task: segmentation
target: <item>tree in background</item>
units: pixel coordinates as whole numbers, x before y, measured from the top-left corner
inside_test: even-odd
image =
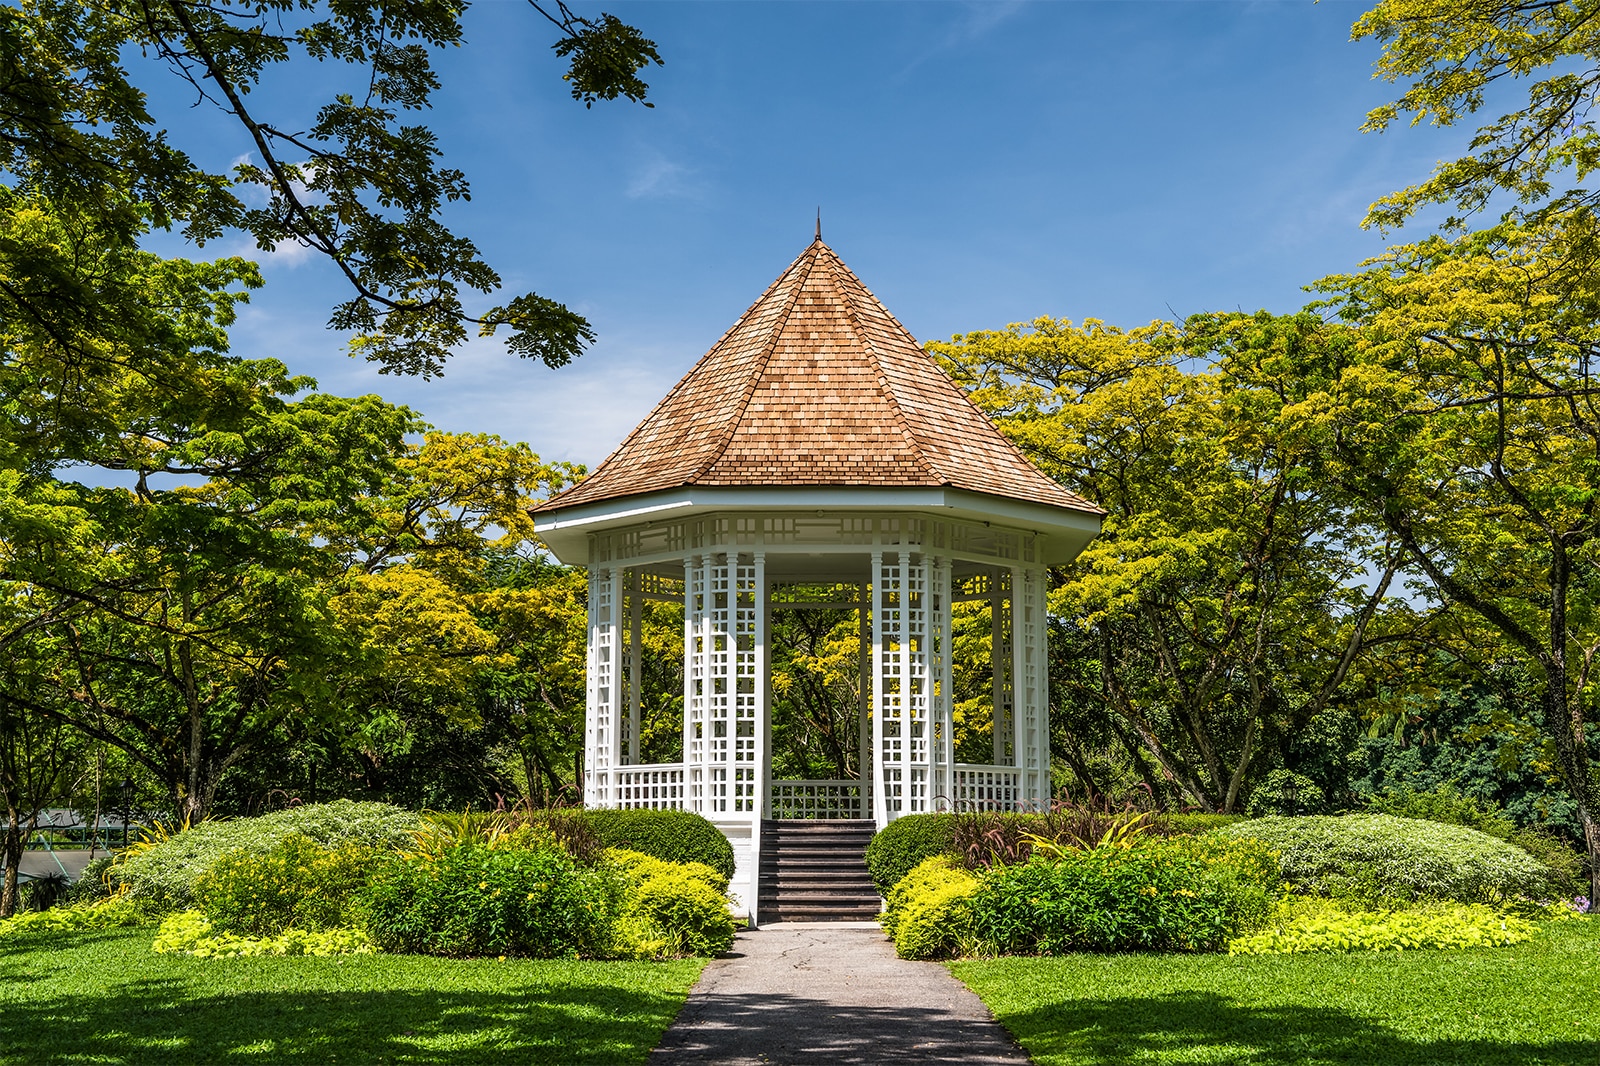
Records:
[[[335,307],[329,327],[354,332],[351,350],[381,364],[385,371],[433,376],[474,324],[482,336],[508,325],[510,349],[557,367],[571,361],[594,336],[587,321],[556,301],[529,292],[476,313],[467,309],[461,291],[494,292],[501,280],[469,240],[451,232],[440,220],[445,204],[470,197],[465,174],[442,163],[434,132],[412,120],[441,85],[429,59],[433,50],[462,44],[465,4],[426,0],[399,5],[291,0],[117,0],[89,5],[72,0],[29,0],[0,9],[0,164],[19,190],[47,199],[56,209],[131,243],[144,225],[176,227],[199,244],[231,231],[248,232],[263,251],[294,243],[324,256],[343,276],[351,295]],[[648,89],[638,72],[661,60],[652,41],[611,15],[581,19],[560,2],[553,9],[531,4],[559,33],[553,48],[570,62],[565,78],[574,99],[587,105],[621,96],[642,103]],[[142,86],[163,75],[178,78],[200,101],[230,117],[249,137],[254,153],[229,176],[198,166],[147,111]],[[250,94],[285,63],[296,69],[315,66],[346,80],[314,116],[276,114]],[[36,308],[47,319],[58,313],[48,302]]]
[[[1068,569],[1051,594],[1051,614],[1073,620],[1088,641],[1076,669],[1054,672],[1058,704],[1098,707],[1143,778],[1162,794],[1204,810],[1231,812],[1241,806],[1262,748],[1301,730],[1327,709],[1365,648],[1394,638],[1406,612],[1385,601],[1398,562],[1385,545],[1346,520],[1340,506],[1304,468],[1287,462],[1279,446],[1283,397],[1195,364],[1188,332],[1163,323],[1126,333],[1093,321],[1083,325],[1045,318],[999,331],[971,333],[928,346],[1009,437],[1059,482],[1108,510],[1102,533]],[[1068,745],[1061,752],[1082,776],[1089,762]],[[1360,581],[1375,558],[1370,588]]]

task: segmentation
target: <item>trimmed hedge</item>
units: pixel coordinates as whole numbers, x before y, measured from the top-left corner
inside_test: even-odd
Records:
[[[597,809],[582,811],[582,817],[598,838],[601,847],[634,851],[670,862],[682,863],[697,862],[710,867],[730,879],[735,868],[733,849],[726,837],[710,822],[701,815],[688,811],[631,809]]]
[[[957,815],[945,813],[905,815],[896,819],[874,835],[866,850],[864,862],[881,895],[887,896],[892,887],[927,859],[953,853]]]
[[[1493,903],[1520,898],[1547,898],[1553,894],[1551,870],[1520,848],[1468,828],[1380,814],[1340,816],[1271,817],[1235,824],[1216,831],[1219,836],[1259,840],[1278,853],[1285,880],[1299,892],[1376,902],[1426,900]]]

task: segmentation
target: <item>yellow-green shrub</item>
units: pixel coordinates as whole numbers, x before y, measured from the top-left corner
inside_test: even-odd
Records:
[[[374,953],[376,949],[368,937],[357,929],[337,928],[315,931],[291,928],[274,937],[243,937],[217,931],[201,911],[189,910],[171,915],[162,922],[152,947],[154,952],[186,954],[203,958],[274,956],[326,956]]]
[[[895,940],[897,953],[906,958],[923,959],[953,954],[966,930],[965,903],[978,889],[980,882],[977,876],[961,867],[954,857],[940,855],[923,860],[889,890],[886,911],[881,921],[886,932]]]
[[[718,954],[730,948],[735,930],[725,894],[728,880],[720,871],[700,862],[676,863],[623,849],[611,849],[606,852],[608,862],[623,873],[629,883],[622,916],[617,929],[617,953],[639,957],[653,957]]]
[[[334,928],[345,924],[345,904],[363,885],[378,856],[369,847],[349,842],[335,849],[324,847],[299,833],[283,837],[264,850],[236,849],[222,854],[194,884],[193,895],[208,919],[223,931],[255,937],[271,937],[293,928],[310,930]]]
[[[1503,946],[1528,941],[1536,927],[1532,922],[1481,904],[1433,903],[1405,909],[1369,911],[1349,909],[1332,900],[1291,896],[1278,904],[1264,929],[1232,940],[1227,947],[1232,955]]]
[[[141,925],[153,920],[148,907],[141,901],[121,895],[89,903],[58,907],[43,911],[21,913],[0,922],[0,937],[31,932],[60,932],[112,928]]]

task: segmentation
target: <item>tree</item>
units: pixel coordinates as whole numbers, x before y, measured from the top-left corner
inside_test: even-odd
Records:
[[[430,61],[431,50],[462,44],[465,4],[425,0],[398,5],[301,0],[114,0],[90,5],[71,0],[28,0],[0,9],[0,166],[21,190],[129,242],[147,221],[202,243],[231,230],[248,232],[264,251],[291,242],[319,252],[341,273],[353,294],[335,307],[329,326],[355,332],[351,348],[391,372],[436,376],[472,324],[484,335],[508,325],[510,349],[557,367],[572,360],[594,336],[586,320],[557,302],[530,292],[474,315],[463,304],[462,289],[492,293],[501,281],[472,244],[440,223],[443,205],[471,195],[463,173],[442,164],[434,133],[406,117],[426,108],[440,83]],[[560,1],[553,9],[531,4],[560,34],[553,48],[570,62],[565,77],[574,100],[645,99],[641,69],[660,60],[655,44],[615,17],[581,18]],[[254,157],[228,176],[205,171],[152,120],[139,85],[162,68],[238,123],[254,145]],[[349,80],[303,129],[301,118],[268,113],[250,96],[273,67],[316,63],[349,72]],[[233,190],[242,186],[266,194],[256,207]],[[35,309],[47,319],[61,310],[46,302]]]
[[[1146,778],[1158,791],[1202,809],[1229,812],[1240,807],[1263,745],[1303,728],[1326,709],[1364,650],[1393,636],[1405,613],[1385,603],[1397,563],[1385,546],[1345,520],[1336,501],[1280,448],[1284,395],[1211,369],[1184,369],[1204,345],[1205,318],[1183,330],[1161,323],[1127,333],[1103,325],[1042,318],[1003,330],[971,333],[928,346],[1005,432],[1058,481],[1108,510],[1102,533],[1066,572],[1051,593],[1051,614],[1072,620],[1093,646],[1093,668],[1053,672],[1058,700],[1097,703],[1144,765]],[[1370,588],[1359,581],[1371,558],[1379,560]]]
[[[1443,603],[1471,620],[1451,643],[1455,654],[1485,676],[1520,663],[1534,679],[1542,726],[1577,812],[1600,890],[1600,782],[1592,739],[1600,650],[1600,545],[1595,535],[1600,484],[1600,390],[1594,383],[1600,349],[1600,293],[1591,282],[1600,263],[1589,225],[1570,215],[1536,224],[1504,223],[1492,230],[1453,238],[1436,237],[1392,251],[1365,271],[1321,282],[1343,324],[1306,313],[1263,330],[1259,320],[1236,319],[1215,334],[1230,366],[1276,383],[1290,398],[1286,439],[1315,477],[1338,489],[1354,519],[1382,532]]]

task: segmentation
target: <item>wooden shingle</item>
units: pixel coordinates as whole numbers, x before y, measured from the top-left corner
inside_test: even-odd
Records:
[[[586,480],[534,508],[537,513],[691,485],[752,486],[950,487],[1018,500],[1098,513],[1097,509],[1040,473],[991,423],[820,237],[794,262]]]

